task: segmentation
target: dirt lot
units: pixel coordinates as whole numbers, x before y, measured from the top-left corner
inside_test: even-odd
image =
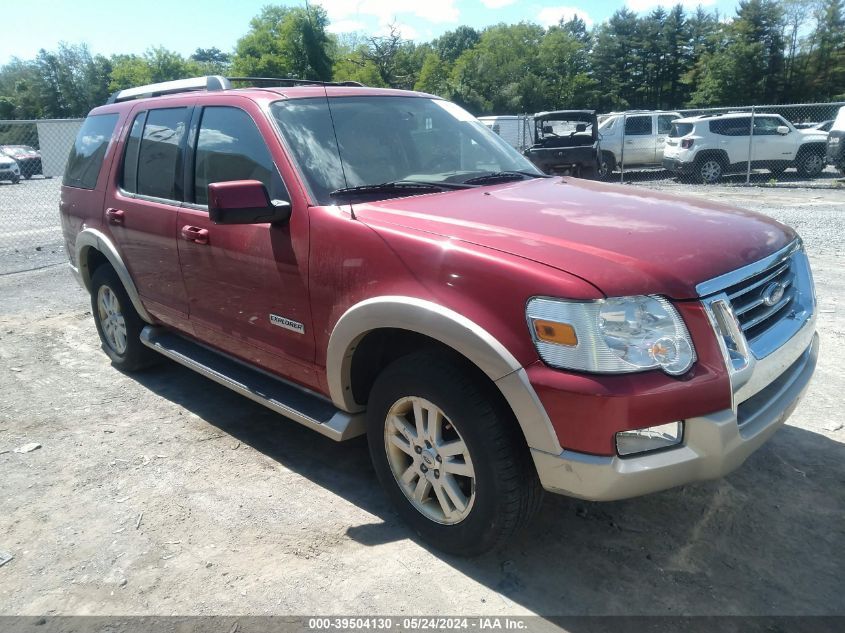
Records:
[[[845,614],[845,437],[843,403],[845,388],[845,315],[839,297],[844,295],[845,195],[842,190],[683,188],[685,195],[700,195],[763,211],[797,227],[807,243],[818,286],[822,351],[818,372],[806,398],[782,431],[730,477],[624,502],[595,504],[548,496],[538,520],[509,548],[472,561],[447,557],[418,544],[392,512],[377,485],[362,439],[338,445],[274,414],[172,363],[132,377],[113,370],[100,350],[87,298],[63,265],[0,276],[0,549],[15,557],[0,568],[0,614],[422,614]],[[681,190],[674,183],[647,181],[636,186]],[[10,451],[32,441],[42,448],[23,454]]]

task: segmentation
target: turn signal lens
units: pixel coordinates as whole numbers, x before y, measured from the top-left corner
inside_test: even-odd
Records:
[[[539,340],[560,345],[571,346],[576,346],[578,341],[574,328],[569,324],[537,319],[533,321],[534,328],[536,336]]]

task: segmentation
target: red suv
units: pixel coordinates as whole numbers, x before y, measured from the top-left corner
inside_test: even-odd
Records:
[[[590,500],[617,500],[723,475],[738,466],[782,425],[809,383],[817,359],[814,288],[806,254],[795,231],[761,215],[720,205],[585,180],[546,176],[465,110],[428,94],[281,79],[274,87],[234,89],[226,78],[212,77],[127,89],[90,113],[71,152],[61,196],[61,217],[71,267],[91,296],[95,324],[114,367],[136,371],[162,354],[336,441],[367,433],[374,469],[398,511],[425,540],[446,551],[472,556],[509,537],[537,509],[543,489]]]

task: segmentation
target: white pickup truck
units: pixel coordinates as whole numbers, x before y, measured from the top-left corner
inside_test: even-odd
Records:
[[[664,145],[671,129],[672,122],[682,117],[678,112],[660,111],[639,111],[612,113],[602,118],[599,128],[600,140],[603,162],[601,172],[608,175],[623,165],[627,168],[650,167],[659,167],[662,163]]]

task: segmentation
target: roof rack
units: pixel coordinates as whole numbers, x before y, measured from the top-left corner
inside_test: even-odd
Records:
[[[163,95],[197,91],[223,91],[232,89],[232,83],[249,83],[253,86],[305,86],[309,85],[320,86],[336,86],[363,87],[360,83],[351,81],[339,82],[325,82],[313,80],[294,78],[248,77],[204,76],[163,82],[130,88],[118,91],[112,94],[107,101],[108,104]]]
[[[336,86],[363,87],[363,84],[354,81],[332,82],[295,78],[254,77],[226,77],[231,82],[249,82],[254,85],[259,84],[266,85],[270,87],[283,86],[295,86],[299,85],[306,86],[312,85],[317,86]]]

